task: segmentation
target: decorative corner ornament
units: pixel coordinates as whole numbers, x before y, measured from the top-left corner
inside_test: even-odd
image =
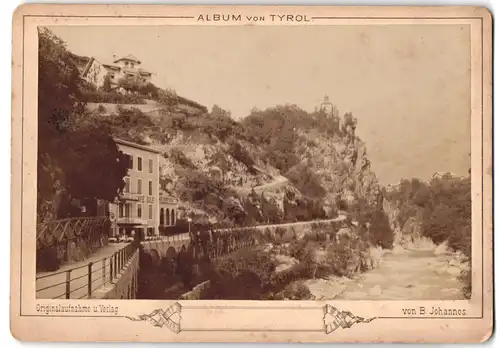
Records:
[[[368,318],[364,318],[354,315],[348,311],[341,311],[331,305],[328,304],[324,306],[324,318],[323,316],[325,334],[329,334],[336,330],[340,327],[344,329],[352,327],[355,323],[369,323],[377,317]]]
[[[181,318],[181,311],[182,307],[179,303],[175,303],[166,310],[160,309],[156,309],[149,314],[140,315],[136,318],[128,317],[125,317],[133,321],[146,321],[157,327],[163,328],[162,327],[166,326],[172,331],[178,334],[181,330],[180,324]]]

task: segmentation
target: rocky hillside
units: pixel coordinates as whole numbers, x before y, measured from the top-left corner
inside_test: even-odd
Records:
[[[371,207],[377,209],[381,208],[381,191],[375,174],[371,171],[366,144],[355,134],[355,128],[345,127],[336,120],[325,114],[320,112],[309,114],[293,105],[285,105],[261,111],[255,111],[243,121],[248,137],[261,145],[270,164],[279,169],[282,175],[288,178],[304,196],[314,200],[323,207],[327,215],[334,214],[337,209],[346,209],[354,206],[362,201]]]
[[[228,112],[215,105],[209,113],[199,109],[183,108],[172,102],[151,114],[130,106],[120,106],[113,112],[94,107],[92,113],[100,122],[108,123],[115,136],[147,144],[161,151],[161,186],[165,192],[179,199],[181,203],[180,219],[191,217],[197,222],[240,225],[288,222],[336,216],[338,209],[347,210],[362,200],[371,207],[378,208],[380,191],[376,176],[370,169],[366,144],[356,136],[354,130],[343,130],[338,126],[332,126],[332,120],[322,113],[308,114],[294,106],[280,106],[262,111],[255,110],[241,122],[234,121]]]

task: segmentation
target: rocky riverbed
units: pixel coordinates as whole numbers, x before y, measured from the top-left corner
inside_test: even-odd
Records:
[[[304,282],[311,292],[315,299],[374,300],[457,300],[464,299],[462,292],[463,285],[458,278],[462,271],[470,267],[459,254],[452,253],[443,248],[411,248],[405,249],[398,247],[393,250],[385,253],[382,258],[378,267],[359,275],[353,279],[334,277],[330,277],[326,279],[311,279]]]

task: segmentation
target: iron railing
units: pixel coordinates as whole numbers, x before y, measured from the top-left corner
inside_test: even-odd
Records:
[[[138,256],[138,249],[135,243],[131,243],[119,250],[112,255],[89,263],[85,265],[58,272],[36,277],[37,294],[37,298],[62,299],[90,299],[96,290],[106,285],[111,284],[116,280],[118,276],[131,259]]]
[[[66,262],[77,261],[80,253],[89,254],[98,249],[106,245],[110,229],[109,217],[104,216],[96,217],[83,217],[69,218],[42,223],[37,225],[36,235],[37,265],[37,270],[43,271],[52,269],[55,264],[60,264]],[[73,251],[75,248],[79,250],[76,255]]]
[[[105,226],[109,219],[105,216],[99,216],[97,217],[89,217],[69,218],[42,223],[37,225],[36,241],[38,249],[56,244],[62,243],[81,237],[88,238],[93,245],[99,243],[101,235],[101,229]]]

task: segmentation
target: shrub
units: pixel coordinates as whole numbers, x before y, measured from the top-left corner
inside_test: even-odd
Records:
[[[43,271],[50,272],[58,270],[62,261],[58,257],[57,247],[53,246],[55,247],[50,247],[44,248],[37,250],[36,261],[36,265],[37,271]]]
[[[313,297],[309,289],[303,282],[298,281],[287,285],[284,290],[277,294],[275,299],[302,300],[309,300]]]
[[[326,257],[327,271],[338,276],[345,276],[349,277],[355,274],[355,272],[362,269],[362,253],[364,250],[361,243],[351,240],[345,240],[338,243],[334,242],[327,248]]]
[[[300,257],[301,264],[303,267],[304,272],[305,270],[305,275],[310,278],[316,278],[316,273],[318,269],[318,264],[316,256],[318,245],[315,243],[307,243],[302,254]]]
[[[106,108],[101,104],[100,104],[97,109],[97,110],[99,113],[103,113],[106,112]]]
[[[186,168],[192,169],[196,169],[196,167],[192,161],[185,155],[185,153],[180,150],[176,148],[172,148],[168,157],[171,161],[182,166]]]
[[[291,241],[296,241],[298,238],[297,233],[294,227],[293,227],[286,229],[286,230],[283,236],[282,237],[282,241],[286,243],[293,242]]]
[[[82,102],[102,103],[121,104],[146,104],[145,100],[138,96],[134,95],[124,95],[114,92],[94,91],[96,92],[89,91],[82,93]]]
[[[265,241],[268,242],[273,242],[275,239],[272,232],[270,228],[265,228],[263,236]]]
[[[276,228],[275,232],[280,238],[280,240],[282,240],[284,235],[285,235],[286,231],[286,229],[278,227],[279,228]]]
[[[271,286],[271,276],[276,268],[276,264],[266,253],[244,250],[238,252],[230,255],[220,263],[214,267],[214,272],[210,273],[211,286],[209,290],[205,292],[204,298],[209,299],[247,299],[260,300],[261,296],[270,290]]]

